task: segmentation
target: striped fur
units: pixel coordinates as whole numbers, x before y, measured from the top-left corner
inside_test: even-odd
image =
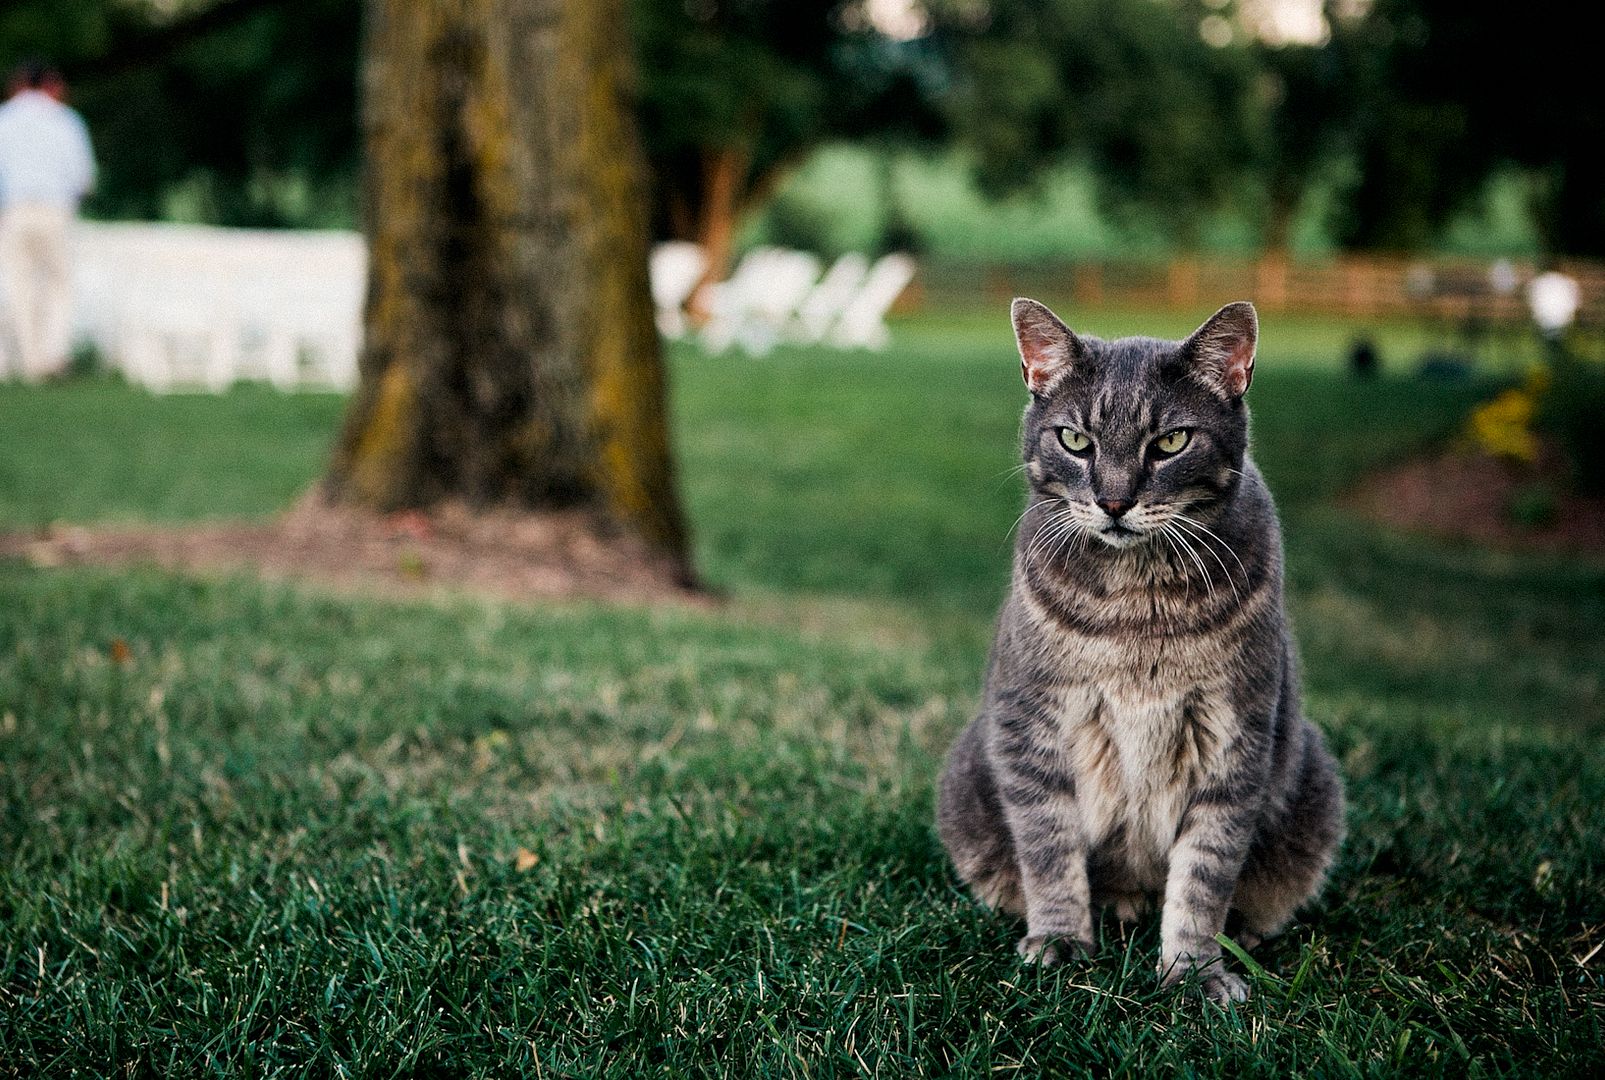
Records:
[[[1000,614],[980,713],[953,744],[941,782],[937,825],[958,873],[982,902],[1026,920],[1018,951],[1028,959],[1054,962],[1067,947],[1094,950],[1093,911],[1101,905],[1130,920],[1157,898],[1161,913],[1160,976],[1169,984],[1196,970],[1204,992],[1217,1001],[1244,999],[1247,986],[1224,966],[1216,938],[1234,914],[1238,940],[1250,945],[1277,933],[1318,890],[1343,838],[1342,783],[1319,732],[1300,716],[1295,653],[1283,607],[1281,534],[1269,492],[1247,453],[1248,416],[1241,397],[1251,378],[1257,322],[1247,304],[1230,305],[1185,342],[1078,338],[1041,305],[1017,300],[1014,321],[1032,401],[1025,414],[1023,448],[1031,495],[1017,541],[1011,589]],[[1184,449],[1168,457],[1154,441],[1177,429],[1188,432]],[[1067,446],[1066,428],[1088,440],[1079,454]]]

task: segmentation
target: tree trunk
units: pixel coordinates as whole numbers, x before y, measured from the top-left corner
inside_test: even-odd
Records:
[[[691,202],[679,194],[668,198],[668,217],[677,238],[693,240],[702,247],[708,263],[702,280],[688,305],[693,317],[704,318],[708,313],[705,286],[727,280],[734,268],[735,241],[744,214],[768,201],[802,155],[794,155],[752,176],[750,148],[718,147],[706,149],[701,155],[700,200],[693,211]]]
[[[732,269],[735,238],[746,181],[747,155],[741,148],[717,147],[704,151],[702,159],[701,202],[697,216],[696,240],[703,250],[707,263],[703,279],[690,301],[689,307],[694,317],[705,318],[708,312],[706,285],[727,280]]]
[[[365,78],[366,204],[370,275],[360,379],[324,489],[337,500],[388,511],[457,496],[475,505],[590,506],[648,539],[685,566],[686,541],[668,450],[664,376],[647,281],[648,228],[643,166],[633,120],[626,14],[621,0],[371,0]]]

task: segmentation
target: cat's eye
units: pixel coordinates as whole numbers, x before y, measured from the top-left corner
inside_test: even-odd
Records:
[[[1059,428],[1059,440],[1066,450],[1075,454],[1084,454],[1091,448],[1091,440],[1084,434],[1069,428]]]
[[[1187,445],[1191,434],[1185,429],[1177,429],[1160,436],[1153,444],[1155,449],[1160,455],[1169,456],[1178,453]]]

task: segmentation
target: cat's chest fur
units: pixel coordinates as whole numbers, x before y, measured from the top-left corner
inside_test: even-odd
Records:
[[[1231,723],[1226,682],[1231,649],[1225,628],[1191,634],[1152,637],[1080,634],[1039,622],[1044,666],[1051,679],[1050,737],[1076,777],[1076,797],[1090,848],[1102,848],[1130,874],[1132,886],[1151,889],[1162,886],[1167,858],[1192,792],[1217,765]]]

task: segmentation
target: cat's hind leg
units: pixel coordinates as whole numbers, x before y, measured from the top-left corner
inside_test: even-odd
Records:
[[[1025,904],[1019,869],[1011,838],[985,751],[980,722],[972,722],[952,745],[940,783],[937,818],[940,836],[960,879],[964,881],[978,901],[990,908],[1024,918]]]
[[[1336,766],[1317,733],[1310,728],[1303,761],[1292,787],[1287,809],[1277,827],[1264,833],[1250,850],[1231,902],[1239,920],[1238,943],[1248,950],[1283,931],[1298,908],[1318,894],[1344,835],[1344,797]]]

